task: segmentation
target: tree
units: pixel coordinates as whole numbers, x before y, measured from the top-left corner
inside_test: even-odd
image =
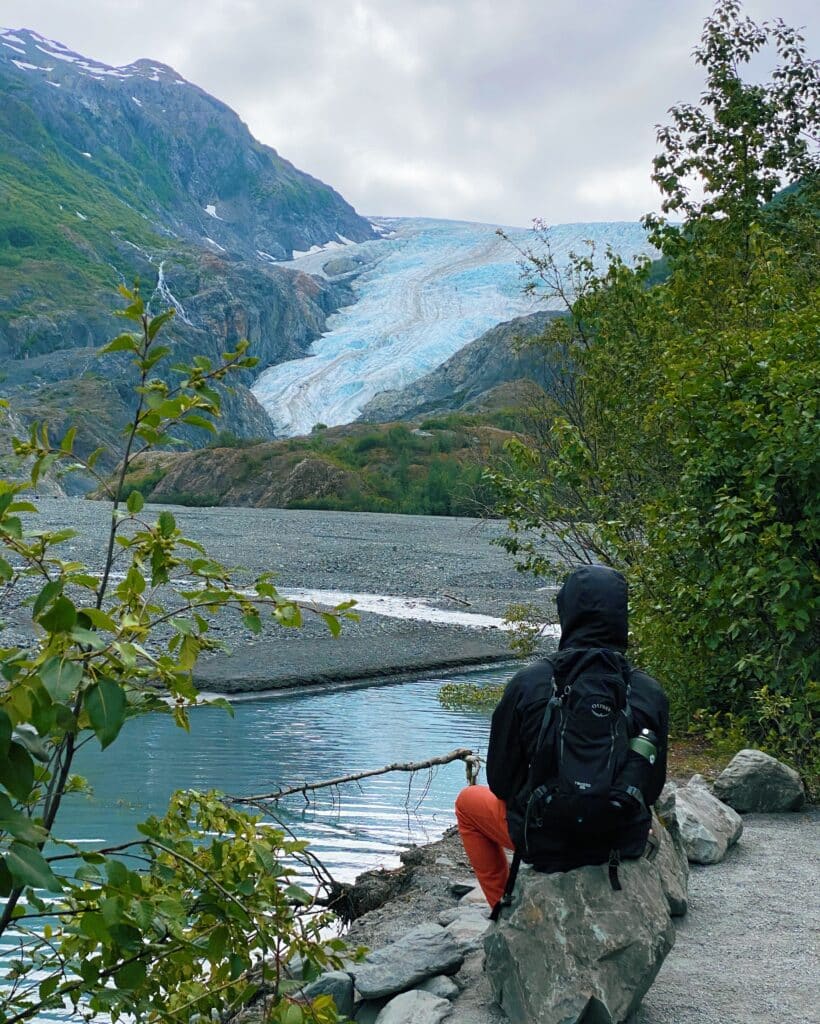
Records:
[[[142,1021],[187,1021],[217,1012],[225,1019],[260,989],[268,994],[268,1021],[336,1021],[332,1000],[299,1001],[287,972],[293,957],[301,958],[308,976],[338,959],[341,943],[320,938],[327,916],[315,913],[312,896],[295,883],[282,858],[303,854],[305,845],[231,807],[217,793],[175,793],[166,816],[140,825],[141,838],[118,847],[90,850],[59,838],[58,819],[64,796],[84,784],[71,770],[76,750],[94,739],[104,748],[115,741],[130,716],[170,712],[180,727],[188,729],[188,710],[197,700],[191,672],[200,653],[218,648],[208,629],[215,615],[234,611],[257,633],[265,616],[285,627],[298,627],[302,613],[297,602],[281,597],[266,574],[241,589],[200,544],[183,536],[169,510],[151,521],[136,490],[123,503],[123,482],[133,463],[154,446],[172,444],[175,425],[196,426],[213,432],[220,409],[219,383],[235,370],[253,366],[244,341],[216,366],[203,356],[173,367],[175,386],[155,374],[172,351],[160,338],[174,310],[151,316],[137,289],[120,288],[127,305],[120,313],[130,327],[103,350],[129,354],[137,370],[134,415],[126,430],[123,460],[112,482],[95,469],[101,450],[82,460],[73,451],[76,426],[54,444],[45,425],[32,425],[28,439],[15,441],[15,454],[31,463],[30,486],[52,467],[84,468],[111,499],[110,530],[99,570],[60,556],[60,548],[75,532],[38,530],[24,484],[0,480],[0,582],[7,593],[24,581],[37,583],[31,612],[39,634],[32,649],[13,647],[0,650],[0,889],[7,902],[0,917],[0,935],[15,934],[18,948],[7,977],[0,985],[0,1023],[13,1024],[71,1004],[80,1015],[101,1012]],[[351,605],[344,604],[322,617],[334,633]]]
[[[665,213],[683,218],[678,224],[656,215],[644,219],[664,262],[661,275],[647,260],[632,268],[612,257],[601,272],[590,254],[577,255],[563,274],[548,248],[528,253],[531,285],[564,298],[568,313],[540,340],[564,366],[560,381],[533,416],[534,444],[510,444],[507,469],[492,474],[510,530],[506,542],[522,568],[544,573],[578,560],[599,560],[625,569],[630,577],[633,639],[642,660],[672,691],[677,725],[688,726],[700,708],[717,714],[754,740],[807,766],[818,707],[818,581],[820,452],[817,233],[820,114],[818,64],[807,57],[800,34],[779,21],[757,25],[743,16],[739,0],[720,0],[707,22],[694,58],[705,70],[707,84],[699,105],[681,104],[671,110],[671,124],[658,130],[661,151],[653,166]],[[772,46],[780,62],[766,84],[743,80],[751,59]]]

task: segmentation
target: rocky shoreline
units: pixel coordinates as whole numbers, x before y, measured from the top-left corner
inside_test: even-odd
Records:
[[[743,816],[743,837],[718,864],[691,864],[687,916],[674,918],[676,943],[630,1024],[748,1024],[753,1021],[804,1024],[816,1005],[816,984],[812,968],[811,941],[819,926],[815,897],[820,865],[820,808],[814,806],[797,813],[751,813]],[[488,925],[486,904],[477,888],[464,893],[474,881],[456,830],[451,828],[440,841],[404,851],[400,869],[366,873],[357,880],[355,891],[363,905],[380,903],[357,919],[346,933],[351,943],[379,949],[434,921],[458,928],[457,937],[465,954],[463,964],[451,978],[457,988],[447,997],[453,1001],[445,1016],[448,1024],[510,1024],[495,1000],[483,968],[484,954],[481,936]],[[361,1006],[356,1024],[371,1024],[377,1018],[378,1000]]]

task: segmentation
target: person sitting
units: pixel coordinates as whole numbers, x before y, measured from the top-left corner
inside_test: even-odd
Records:
[[[498,916],[503,896],[509,902],[521,859],[542,871],[565,871],[588,864],[609,863],[613,888],[618,888],[617,864],[621,857],[638,857],[645,851],[651,827],[651,808],[665,784],[669,712],[667,696],[654,678],[630,665],[624,654],[628,641],[627,581],[620,572],[594,564],[573,571],[556,597],[561,633],[558,652],[515,672],[493,714],[486,764],[488,786],[471,785],[460,791],[455,808],[458,827],[465,850],[487,902]],[[512,873],[505,851],[515,850]]]

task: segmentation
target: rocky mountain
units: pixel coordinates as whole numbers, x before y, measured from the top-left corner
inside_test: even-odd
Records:
[[[117,304],[116,285],[140,277],[156,309],[172,304],[178,310],[171,335],[181,356],[201,353],[214,357],[246,335],[263,367],[300,355],[323,330],[327,314],[352,300],[349,288],[277,266],[297,252],[328,244],[337,246],[374,237],[373,227],[330,187],[300,171],[273,150],[257,142],[232,110],[168,68],[145,59],[117,69],[80,55],[29,30],[0,30],[0,392],[12,394],[24,418],[67,411],[61,381],[86,380],[68,405],[87,420],[80,442],[92,448],[96,407],[99,384],[112,382],[110,364],[100,367],[95,350],[118,330],[110,312]],[[250,373],[226,399],[225,428],[240,437],[271,437],[270,419],[249,391]],[[127,416],[129,400],[125,361],[114,374],[105,412],[116,425]]]
[[[543,349],[527,345],[527,341],[541,335],[550,320],[561,314],[554,311],[543,311],[498,324],[466,345],[436,369],[401,389],[380,392],[365,405],[359,420],[367,422],[387,422],[400,419],[410,419],[427,414],[481,407],[492,393],[498,391],[500,385],[522,380],[532,381],[546,389],[549,385],[551,370]]]

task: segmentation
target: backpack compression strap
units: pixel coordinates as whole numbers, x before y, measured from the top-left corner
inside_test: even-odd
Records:
[[[496,904],[492,910],[490,917],[490,921],[497,921],[500,916],[501,910],[511,905],[514,888],[521,862],[521,855],[517,850],[514,854],[505,890],[501,898]]]

